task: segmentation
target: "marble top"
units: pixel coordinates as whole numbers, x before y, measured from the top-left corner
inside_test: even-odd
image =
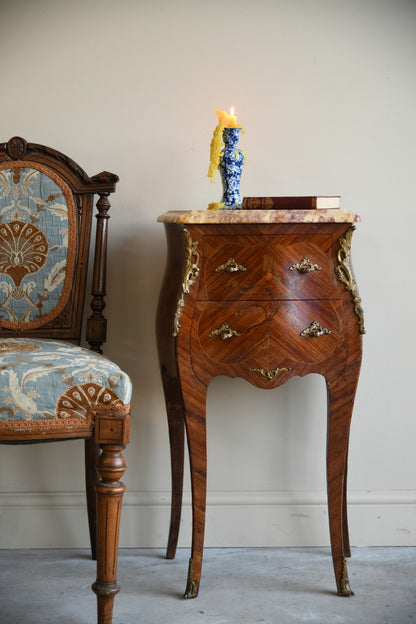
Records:
[[[169,211],[159,216],[157,222],[185,224],[201,224],[210,223],[215,224],[242,223],[339,223],[355,223],[360,221],[360,216],[341,209],[321,209],[299,210],[213,210]]]

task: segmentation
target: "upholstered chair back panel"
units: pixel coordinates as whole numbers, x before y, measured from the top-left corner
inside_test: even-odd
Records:
[[[81,325],[80,311],[84,302],[85,282],[84,273],[79,270],[87,260],[88,248],[82,241],[88,241],[91,222],[91,195],[75,195],[67,182],[57,172],[45,165],[24,160],[0,163],[0,321],[3,335],[46,335],[70,340],[79,341]]]

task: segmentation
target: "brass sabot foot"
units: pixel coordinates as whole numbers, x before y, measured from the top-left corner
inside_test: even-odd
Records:
[[[198,594],[199,589],[199,585],[197,581],[190,581],[188,580],[186,587],[186,589],[184,595],[184,599],[189,599],[196,598]]]
[[[347,558],[343,557],[342,564],[342,569],[340,581],[340,588],[337,595],[344,596],[351,596],[355,593],[351,590],[348,577],[348,571],[346,559]]]
[[[186,588],[184,595],[184,599],[189,599],[196,598],[198,594],[199,590],[199,581],[194,579],[193,570],[193,562],[190,558],[189,565],[188,574],[188,578]]]

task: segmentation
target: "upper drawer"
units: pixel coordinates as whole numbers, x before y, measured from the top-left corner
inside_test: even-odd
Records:
[[[307,237],[296,235],[269,236],[265,235],[241,236],[233,236],[205,235],[203,241],[204,260],[203,265],[203,275],[197,299],[208,300],[238,300],[319,299],[335,298],[333,285],[334,279],[334,271],[329,262],[329,252],[332,242],[331,237],[315,235]]]

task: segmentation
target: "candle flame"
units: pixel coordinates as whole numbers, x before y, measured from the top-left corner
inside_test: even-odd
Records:
[[[233,106],[231,106],[230,111],[230,115],[234,116],[235,114],[235,110]]]

